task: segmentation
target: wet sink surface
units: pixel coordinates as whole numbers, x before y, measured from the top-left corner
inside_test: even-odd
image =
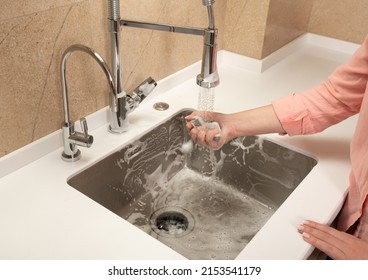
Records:
[[[181,146],[189,139],[185,129],[184,116],[188,115],[190,111],[182,111],[136,140],[77,174],[70,177],[67,183],[74,188],[175,250],[189,259],[234,259],[305,177],[316,164],[317,160],[266,139],[254,136],[238,138],[225,145],[222,149],[215,151],[195,145],[192,152],[183,154]]]

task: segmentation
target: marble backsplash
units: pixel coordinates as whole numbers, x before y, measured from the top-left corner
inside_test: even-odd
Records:
[[[110,63],[109,42],[109,28],[107,18],[107,0],[0,0],[0,157],[28,144],[60,128],[63,120],[62,98],[60,83],[60,59],[65,49],[72,44],[79,43],[84,44],[97,50]],[[367,0],[355,0],[353,6],[349,0],[217,0],[215,6],[216,24],[219,29],[219,49],[224,49],[254,58],[261,59],[307,31],[360,43],[367,32]],[[122,36],[123,70],[123,81],[125,90],[131,90],[141,81],[150,75],[159,80],[201,59],[202,51],[202,37],[124,28]],[[71,106],[71,114],[73,121],[108,105],[108,85],[104,76],[94,60],[82,53],[75,53],[68,61],[68,82]],[[207,26],[207,11],[198,0],[179,1],[175,0],[121,0],[121,16],[128,19],[203,27]]]

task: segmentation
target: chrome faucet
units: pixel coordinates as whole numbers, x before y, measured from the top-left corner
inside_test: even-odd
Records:
[[[197,79],[196,81],[199,86],[206,88],[211,88],[217,86],[219,83],[219,76],[217,70],[217,28],[215,28],[215,22],[213,8],[214,0],[202,0],[202,4],[207,7],[208,12],[209,24],[208,28],[199,28],[178,26],[126,20],[120,18],[120,0],[109,0],[109,18],[111,25],[112,51],[113,75],[118,88],[122,93],[121,86],[121,66],[120,43],[120,39],[121,27],[132,27],[155,30],[203,36],[204,40],[202,59],[201,73],[197,75]]]
[[[87,122],[85,118],[80,119],[82,130],[82,132],[75,131],[74,126],[70,119],[70,115],[67,84],[66,77],[66,67],[67,61],[71,54],[76,51],[80,51],[89,55],[100,65],[108,80],[111,92],[110,113],[110,131],[113,131],[116,126],[120,129],[120,125],[122,118],[120,114],[121,110],[118,106],[124,103],[124,112],[129,112],[135,109],[138,105],[153,89],[156,85],[156,83],[151,77],[147,79],[132,92],[128,94],[121,94],[117,88],[110,70],[108,66],[100,54],[94,50],[84,45],[76,44],[67,48],[62,56],[60,67],[62,92],[63,96],[64,114],[64,122],[62,126],[64,150],[62,154],[62,159],[66,161],[75,161],[80,159],[81,153],[79,149],[75,146],[91,147],[93,140],[93,136],[89,135],[88,132]]]
[[[92,147],[93,140],[93,136],[89,135],[88,132],[87,122],[85,118],[80,119],[81,122],[82,132],[76,132],[74,128],[74,124],[70,121],[70,115],[67,84],[66,77],[66,65],[67,61],[71,54],[75,51],[80,51],[84,52],[88,54],[96,60],[101,66],[108,77],[110,76],[108,68],[106,64],[100,55],[93,50],[85,46],[81,45],[73,45],[66,49],[62,57],[60,68],[64,110],[64,122],[62,126],[63,136],[64,151],[62,153],[62,158],[63,160],[71,162],[79,160],[81,156],[81,152],[76,146]],[[111,76],[109,82],[114,87]]]
[[[113,133],[120,133],[125,132],[128,128],[128,122],[127,117],[128,113],[135,109],[139,104],[155,87],[158,84],[150,77],[145,80],[134,90],[128,94],[123,90],[122,83],[122,68],[120,46],[121,28],[124,26],[172,32],[203,36],[204,40],[203,48],[201,72],[197,76],[197,84],[204,88],[209,88],[216,87],[219,83],[219,76],[217,70],[217,28],[215,28],[215,23],[213,9],[214,0],[202,0],[202,4],[207,7],[209,20],[209,24],[208,28],[183,27],[179,26],[124,20],[120,18],[120,0],[108,0],[109,10],[109,18],[111,25],[111,31],[112,73],[102,57],[95,50],[83,45],[73,45],[66,49],[62,57],[60,68],[64,107],[64,112],[65,120],[62,127],[63,132],[64,148],[62,155],[63,160],[68,161],[75,161],[79,159],[81,154],[76,146],[90,147],[93,142],[93,136],[88,134],[88,129],[86,120],[82,117],[81,122],[82,132],[78,132],[74,130],[74,125],[70,120],[67,85],[66,78],[66,62],[70,55],[75,51],[81,51],[86,53],[96,60],[103,70],[108,80],[111,89],[110,104],[110,121],[109,130]]]

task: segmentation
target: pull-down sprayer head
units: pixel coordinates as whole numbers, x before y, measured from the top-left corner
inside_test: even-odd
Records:
[[[204,88],[211,88],[216,87],[219,83],[219,76],[217,70],[217,30],[215,26],[214,14],[212,6],[215,2],[215,0],[202,0],[202,5],[207,6],[209,22],[209,27],[204,30],[204,41],[202,59],[201,73],[197,77],[197,84]]]

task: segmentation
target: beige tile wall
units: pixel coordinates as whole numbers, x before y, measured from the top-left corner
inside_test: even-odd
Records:
[[[226,16],[224,28],[224,40],[223,44],[225,49],[237,53],[247,56],[259,59],[263,58],[286,44],[307,31],[309,17],[313,1],[307,0],[228,0],[226,8]]]
[[[267,20],[268,11],[271,0],[227,0],[224,30],[224,39],[223,46],[225,50],[256,58],[261,58]]]
[[[63,51],[70,45],[76,43],[85,44],[99,51],[108,62],[110,58],[107,13],[107,0],[0,0],[0,157],[59,129],[63,120],[62,98],[60,89],[59,66]],[[361,41],[367,29],[367,0],[356,0],[354,6],[347,0],[217,0],[215,6],[216,24],[219,29],[219,47],[224,49],[255,58],[262,58],[306,31],[353,41]],[[122,36],[123,67],[123,80],[126,90],[133,89],[140,81],[151,75],[158,80],[187,66],[200,59],[202,50],[202,38],[193,36],[124,28]],[[68,81],[71,104],[71,115],[74,120],[100,109],[108,104],[108,87],[103,74],[94,61],[81,52],[72,55],[68,62]],[[179,1],[175,0],[121,0],[121,17],[132,19],[192,26],[207,26],[207,12],[198,0]]]
[[[308,31],[314,33],[353,42],[361,44],[368,32],[368,0],[314,0],[313,7],[309,23]]]
[[[62,118],[60,85],[59,80],[59,63],[62,51],[71,43],[78,42],[92,45],[91,28],[86,19],[91,13],[89,1],[78,1],[64,5],[57,5],[62,1],[54,1],[54,7],[35,11],[29,1],[1,1],[7,8],[7,13],[2,9],[2,14],[0,32],[0,51],[1,55],[0,72],[1,97],[0,102],[0,155],[3,155],[55,130],[60,126]],[[81,79],[85,80],[93,74],[93,69],[89,61],[79,60],[78,66],[79,70],[86,69],[86,75],[81,75]],[[88,97],[89,91],[93,86],[93,82],[89,85],[84,82],[80,82],[79,98]],[[80,109],[86,113],[90,107],[96,108],[96,99],[94,95],[93,98],[87,98]],[[75,88],[75,79],[70,79],[70,89]],[[14,13],[15,17],[8,17]],[[22,11],[23,4],[25,9]]]
[[[271,0],[269,7],[266,27],[262,52],[262,58],[265,57],[296,38],[307,31],[310,12],[312,8],[313,1],[307,0]]]

